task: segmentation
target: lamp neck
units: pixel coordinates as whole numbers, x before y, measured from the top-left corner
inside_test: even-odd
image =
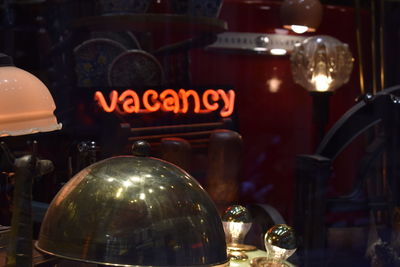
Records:
[[[316,143],[319,144],[319,143],[322,139],[325,133],[325,128],[329,120],[329,112],[330,106],[329,104],[330,100],[330,96],[334,93],[330,91],[325,91],[327,92],[310,92],[311,96],[312,96],[313,106],[313,122],[315,125],[317,133]]]

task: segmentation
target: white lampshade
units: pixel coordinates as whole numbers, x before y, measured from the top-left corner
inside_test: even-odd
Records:
[[[58,124],[54,112],[56,106],[52,97],[47,87],[37,78],[28,72],[13,66],[10,57],[0,53],[0,136],[13,136],[31,134],[39,132],[46,132],[61,129],[61,124]]]

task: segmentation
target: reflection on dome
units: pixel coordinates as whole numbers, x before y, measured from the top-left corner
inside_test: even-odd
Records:
[[[171,164],[154,158],[125,156],[108,159],[89,166],[76,175],[62,188],[51,204],[43,221],[37,246],[39,250],[61,257],[94,263],[111,265],[174,266],[208,266],[225,264],[227,260],[225,238],[221,220],[215,205],[201,186],[183,170]]]

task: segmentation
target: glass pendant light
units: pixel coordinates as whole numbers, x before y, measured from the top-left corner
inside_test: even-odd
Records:
[[[315,32],[319,25],[321,21],[323,8],[319,0],[284,0],[281,6],[281,17],[282,23],[284,28],[291,30],[299,34],[306,32]]]
[[[307,38],[295,47],[291,57],[291,68],[294,81],[309,91],[322,92],[333,91],[348,82],[353,66],[354,59],[349,49],[347,44],[341,42],[335,38],[324,35],[320,35]]]

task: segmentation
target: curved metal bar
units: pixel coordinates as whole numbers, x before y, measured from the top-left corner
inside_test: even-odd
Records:
[[[388,94],[400,95],[400,85],[395,85],[397,86],[388,87],[388,88],[377,93],[377,95],[390,95]]]
[[[392,102],[390,96],[393,95],[400,95],[400,86],[394,86],[378,92],[372,99],[360,102],[354,106],[341,117],[327,133],[316,150],[316,154],[326,157],[333,160],[356,138],[367,130],[376,125],[378,125],[389,112],[388,108]]]
[[[334,160],[338,155],[342,151],[357,137],[373,126],[379,124],[382,119],[381,112],[375,112],[378,108],[382,109],[383,104],[387,103],[387,97],[383,96],[376,96],[371,103],[361,102],[357,104],[343,115],[341,118],[331,129],[325,136],[316,151],[316,154],[326,157],[332,160]]]
[[[373,210],[386,209],[400,203],[400,199],[393,192],[390,200],[380,196],[371,196],[362,199],[362,189],[373,165],[385,150],[389,152],[387,167],[389,187],[396,191],[398,187],[397,180],[400,169],[397,164],[400,152],[400,142],[398,138],[400,131],[400,86],[394,86],[379,92],[374,96],[366,95],[363,100],[355,105],[342,116],[333,126],[324,138],[313,155],[298,155],[296,165],[296,193],[295,224],[298,232],[303,241],[301,247],[304,266],[312,265],[312,256],[311,251],[326,247],[327,238],[325,214],[327,210],[335,211],[362,210],[369,209]],[[332,176],[332,163],[341,152],[356,138],[370,129],[379,124],[379,132],[375,132],[375,139],[366,149],[364,156],[359,163],[360,164],[352,190],[349,194],[333,199],[327,199],[328,181]],[[315,231],[322,234],[314,235]],[[325,258],[324,254],[321,259]]]

